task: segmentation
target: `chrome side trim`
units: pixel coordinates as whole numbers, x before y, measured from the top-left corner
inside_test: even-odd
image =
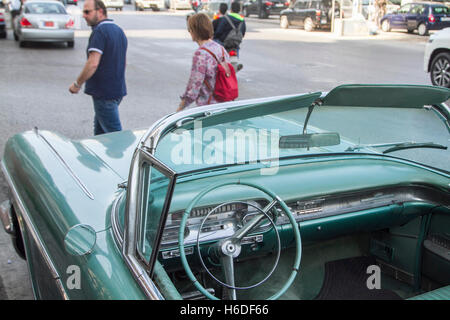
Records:
[[[86,186],[62,157],[57,151],[44,136],[40,134],[38,128],[36,127],[35,126],[34,131],[38,137],[39,137],[48,145],[50,149],[54,154],[63,166],[68,172],[69,174],[75,181],[86,195],[92,200],[94,200],[94,196],[93,195],[88,189]]]
[[[112,205],[111,212],[111,220],[112,230],[118,246],[121,250],[122,249],[123,243],[123,233],[121,229],[120,230],[119,215],[119,203],[124,196],[124,194],[121,194],[120,196],[115,199]]]
[[[23,219],[27,226],[31,236],[52,275],[60,292],[61,296],[64,300],[69,300],[69,297],[63,286],[61,278],[46,249],[44,243],[40,239],[38,232],[25,208],[25,207],[10,176],[8,171],[3,162],[1,162],[1,168],[4,174],[7,183],[10,189],[14,202],[17,206],[17,210],[20,212]]]

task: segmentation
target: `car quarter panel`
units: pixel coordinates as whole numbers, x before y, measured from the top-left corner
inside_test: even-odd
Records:
[[[82,141],[73,141],[49,132],[35,130],[14,136],[7,142],[2,163],[4,173],[16,199],[13,200],[29,258],[30,270],[35,272],[32,278],[36,298],[48,297],[49,291],[38,287],[39,278],[46,279],[52,278],[64,287],[61,291],[67,294],[62,298],[100,298],[104,299],[139,298],[143,296],[122,258],[121,250],[117,248],[112,235],[110,219],[111,205],[118,194],[117,185],[125,180],[119,173],[126,171],[112,168],[111,165],[122,166],[117,162],[101,159],[92,149],[108,151],[103,143],[109,138],[105,137],[100,141],[93,138],[86,144]],[[83,256],[73,256],[65,250],[64,239],[70,228],[80,224],[90,225],[96,232],[96,243],[91,253]],[[74,266],[79,268],[81,284],[80,288],[71,286],[71,277]],[[124,167],[129,167],[131,155],[122,157]],[[128,146],[134,138],[127,142],[117,139],[119,146]],[[125,147],[122,152],[127,152]]]

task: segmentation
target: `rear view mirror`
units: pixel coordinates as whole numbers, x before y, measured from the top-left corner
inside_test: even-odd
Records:
[[[280,137],[279,142],[279,148],[283,149],[292,148],[301,148],[320,147],[331,146],[340,144],[340,137],[338,133],[315,133],[311,134],[305,134],[284,136]]]

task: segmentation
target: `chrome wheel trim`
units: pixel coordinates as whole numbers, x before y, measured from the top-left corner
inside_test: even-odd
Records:
[[[424,35],[428,32],[427,31],[425,24],[424,25],[423,23],[418,26],[418,31],[419,35]]]
[[[432,81],[434,85],[436,85],[444,87],[449,87],[450,85],[450,61],[444,57],[437,59],[437,61],[433,64],[432,75]]]

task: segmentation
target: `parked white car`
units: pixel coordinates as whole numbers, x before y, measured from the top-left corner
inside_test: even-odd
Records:
[[[138,11],[142,11],[146,9],[151,9],[154,11],[158,11],[165,8],[166,7],[165,2],[165,0],[135,0],[135,10]]]
[[[170,9],[174,10],[183,9],[190,9],[192,8],[190,0],[170,0]],[[225,0],[224,2],[226,2]]]
[[[122,11],[123,9],[124,4],[124,0],[102,0],[105,5],[106,8],[111,8]]]
[[[430,78],[433,85],[435,85],[450,88],[450,28],[445,28],[431,35],[425,49],[424,60],[424,71],[430,73]]]

